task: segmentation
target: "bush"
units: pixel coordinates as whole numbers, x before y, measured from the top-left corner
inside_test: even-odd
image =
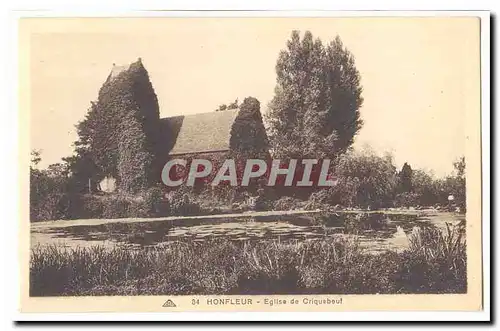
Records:
[[[255,202],[255,210],[259,211],[270,210],[273,208],[274,204],[274,197],[272,194],[273,192],[264,188],[259,188],[257,191],[257,196]]]
[[[145,205],[147,206],[148,214],[151,216],[168,216],[170,212],[170,206],[169,202],[165,197],[163,191],[158,187],[154,187],[147,190],[145,194]]]
[[[332,211],[338,208],[338,205],[333,205],[333,189],[321,189],[323,190],[313,192],[304,206],[304,210],[313,210]]]
[[[131,198],[128,207],[128,217],[155,217],[166,216],[170,215],[170,205],[168,200],[164,198],[161,189],[157,187],[154,187],[147,190],[138,196]]]
[[[116,218],[139,217],[149,217],[168,216],[170,212],[169,204],[167,200],[163,198],[162,191],[158,188],[152,188],[141,194],[133,196],[121,194],[99,195],[90,195],[88,194],[77,197],[73,203],[78,206],[73,208],[73,214],[74,218],[107,218],[112,219]]]
[[[408,207],[413,205],[428,206],[434,206],[439,205],[444,206],[448,206],[448,196],[453,195],[455,199],[452,207],[459,207],[461,211],[465,211],[465,206],[466,202],[465,195],[466,188],[465,183],[465,160],[462,156],[457,162],[454,162],[455,173],[440,179],[435,179],[432,173],[419,169],[410,171],[410,175],[406,174],[412,181],[404,186],[400,178],[398,194],[395,199],[395,205]],[[409,167],[407,164],[407,173]]]
[[[192,201],[189,194],[181,190],[173,192],[169,198],[170,211],[172,215],[187,216],[197,215],[200,214],[201,210],[200,206],[196,203]]]
[[[282,197],[274,202],[273,205],[273,209],[275,210],[282,211],[300,209],[304,204],[302,200],[291,197],[290,197],[284,196],[286,197]]]
[[[34,203],[30,204],[30,217],[32,221],[37,221],[52,220],[61,219],[65,217],[64,213],[61,209],[61,202],[64,196],[64,194],[57,192],[49,192],[39,204]]]
[[[403,206],[415,205],[428,206],[438,203],[439,201],[438,197],[439,193],[438,182],[433,178],[432,174],[426,172],[418,169],[413,171],[412,178],[413,195],[409,196],[409,201],[402,201],[407,203]],[[415,199],[415,201],[411,200]]]
[[[323,189],[312,193],[311,194],[308,201],[321,204],[327,203],[331,203],[331,191],[327,189]]]
[[[105,208],[105,204],[102,198],[94,195],[85,194],[87,195],[83,195],[79,201],[81,205],[79,209],[81,213],[78,218],[102,218],[104,213]]]
[[[140,217],[143,215],[130,215],[130,206],[132,205],[132,201],[127,200],[125,197],[119,196],[109,196],[102,199],[103,205],[103,211],[99,218],[106,218],[113,219],[117,218],[136,217]]]
[[[347,233],[357,234],[362,231],[369,230],[380,230],[387,227],[388,223],[388,219],[387,216],[381,213],[357,213],[355,214],[349,214],[345,216],[344,221],[344,231]]]
[[[86,194],[80,197],[79,202],[81,205],[78,209],[79,214],[77,218],[123,218],[128,216],[128,209],[131,202],[121,196],[117,195],[102,196]]]
[[[409,192],[404,192],[396,195],[394,205],[396,207],[405,207],[407,208],[418,205],[420,200],[418,195],[417,193]]]
[[[67,177],[60,171],[55,171],[49,167],[47,170],[39,170],[34,168],[30,168],[30,221],[40,221],[60,219],[66,218],[66,213],[67,205],[66,201],[67,196],[66,189],[68,182]]]
[[[368,150],[360,152],[349,152],[340,156],[335,167],[334,173],[339,179],[337,185],[332,188],[332,203],[347,206],[356,206],[364,208],[377,208],[391,205],[397,183],[396,170],[390,155],[381,157]]]

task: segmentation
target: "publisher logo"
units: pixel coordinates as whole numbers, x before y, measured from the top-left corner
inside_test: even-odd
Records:
[[[169,299],[161,306],[164,307],[170,308],[174,307],[177,307],[173,301]]]

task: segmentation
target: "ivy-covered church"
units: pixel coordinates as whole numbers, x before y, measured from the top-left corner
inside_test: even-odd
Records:
[[[79,123],[78,128],[80,138],[79,142],[88,152],[95,166],[95,173],[92,177],[100,183],[99,188],[104,191],[117,191],[134,194],[161,183],[161,170],[168,159],[173,157],[186,159],[201,158],[212,160],[216,164],[229,157],[247,158],[248,157],[268,157],[268,140],[262,120],[259,101],[251,97],[245,99],[238,109],[234,109],[160,118],[158,99],[141,58],[127,66],[113,65],[112,70],[100,90],[98,99],[92,106],[84,121]]]

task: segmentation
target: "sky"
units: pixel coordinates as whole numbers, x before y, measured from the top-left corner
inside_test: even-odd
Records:
[[[75,124],[84,118],[91,101],[96,100],[99,89],[110,72],[113,63],[120,65],[134,62],[140,57],[148,72],[159,101],[161,117],[214,111],[218,105],[251,96],[260,100],[262,113],[266,113],[268,103],[273,97],[276,80],[275,65],[280,50],[285,48],[292,30],[309,31],[325,43],[339,36],[355,57],[363,88],[364,105],[360,110],[364,125],[355,140],[354,147],[360,149],[368,145],[378,153],[392,152],[398,168],[406,161],[414,168],[427,169],[439,177],[451,173],[453,161],[465,154],[466,113],[478,111],[477,96],[479,81],[479,20],[472,18],[361,18],[170,18],[47,19],[26,19],[21,22],[21,33],[26,33],[29,50],[29,82],[30,148],[42,151],[41,168],[60,161],[62,157],[73,154],[72,143],[77,139]]]

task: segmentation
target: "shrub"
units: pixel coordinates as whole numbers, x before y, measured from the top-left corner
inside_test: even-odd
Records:
[[[388,221],[387,216],[381,213],[358,213],[354,214],[349,214],[345,215],[344,222],[344,232],[349,233],[357,234],[362,231],[367,230],[380,230],[388,226]]]
[[[408,208],[419,204],[419,197],[417,193],[409,192],[403,192],[396,195],[394,203],[395,207],[404,207]]]
[[[255,210],[259,211],[268,210],[272,209],[274,205],[272,198],[265,188],[259,188],[257,191],[257,196],[255,202]]]
[[[429,206],[439,202],[438,195],[438,187],[437,182],[430,173],[418,169],[413,171],[412,179],[412,183],[414,195],[411,196],[411,199],[415,199],[417,201],[409,201],[409,203],[422,205],[423,206]]]
[[[159,188],[152,188],[139,195],[112,194],[108,195],[90,195],[88,194],[75,197],[72,203],[79,206],[73,206],[73,214],[74,218],[107,218],[112,219],[116,218],[137,217],[145,217],[166,216],[170,214],[170,210],[168,200],[163,199],[162,193]]]
[[[303,205],[303,201],[299,199],[294,198],[285,196],[286,197],[282,197],[274,202],[273,205],[273,209],[281,211],[299,209]]]
[[[326,203],[330,203],[331,201],[331,191],[327,189],[324,189],[311,193],[309,200],[310,202],[321,203],[321,204]]]
[[[30,221],[37,221],[61,219],[66,218],[66,211],[67,207],[66,200],[67,193],[65,192],[68,182],[66,175],[61,171],[54,171],[52,167],[56,165],[52,165],[46,170],[39,170],[32,167],[30,169]]]
[[[38,204],[32,203],[30,206],[30,217],[32,221],[36,221],[53,220],[64,218],[64,214],[60,207],[61,207],[61,201],[65,195],[58,192],[51,192],[44,196],[43,202],[41,200]]]
[[[79,216],[82,218],[101,218],[104,212],[105,207],[104,204],[103,199],[99,197],[94,195],[87,194],[82,196],[81,197],[81,210],[82,214]]]
[[[151,214],[150,216],[150,206],[149,206],[145,203],[144,198],[140,197],[141,198],[131,200],[128,205],[128,208],[126,209],[127,217],[135,217],[140,218],[152,216]]]
[[[128,217],[151,217],[166,216],[170,215],[170,205],[168,200],[164,198],[161,189],[157,187],[152,187],[147,190],[139,195],[130,199],[130,203],[128,207]]]
[[[365,208],[376,208],[388,206],[392,203],[397,182],[396,169],[390,155],[381,157],[369,150],[358,152],[349,152],[340,156],[335,167],[334,173],[339,179],[338,184],[332,188],[333,199],[333,203],[338,203],[344,205],[353,205]]]
[[[131,216],[129,210],[132,203],[124,197],[120,196],[109,196],[102,199],[103,205],[103,210],[102,214],[97,217],[102,218],[107,218],[112,219],[117,218],[134,217],[135,215]],[[142,216],[138,215],[137,217]]]
[[[79,209],[80,214],[78,218],[121,218],[128,217],[128,210],[130,203],[125,197],[118,195],[103,195],[105,196],[85,194],[80,199],[81,206]]]
[[[148,214],[151,216],[165,216],[169,215],[170,211],[170,207],[169,202],[165,197],[163,191],[158,187],[152,187],[146,191],[145,196],[145,203],[148,210]]]
[[[308,200],[304,206],[304,210],[320,210],[324,211],[333,210],[337,209],[338,205],[333,205],[333,198],[332,189],[321,189],[323,190],[316,191],[311,194]]]
[[[178,190],[173,192],[169,198],[169,202],[171,214],[174,215],[186,216],[197,215],[201,212],[201,209],[197,203],[191,201],[190,195],[182,190]]]

